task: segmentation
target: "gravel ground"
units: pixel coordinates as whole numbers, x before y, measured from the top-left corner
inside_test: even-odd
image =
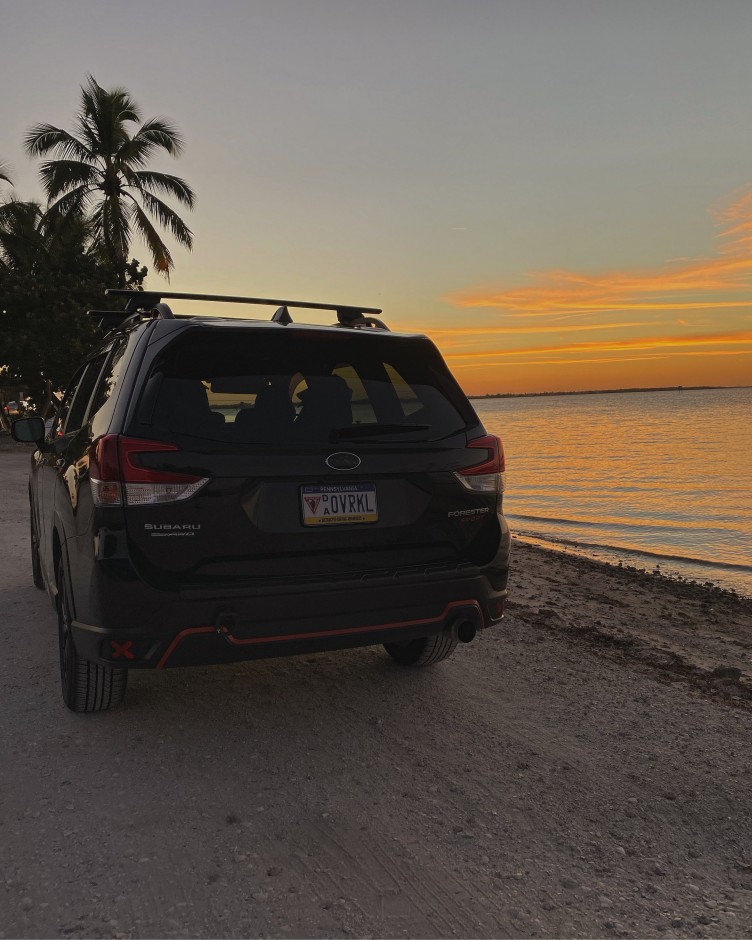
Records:
[[[721,592],[516,545],[512,604],[502,627],[487,633],[432,670],[413,671],[397,668],[378,648],[218,667],[133,674],[126,706],[100,716],[75,716],[65,709],[59,696],[55,620],[48,598],[31,585],[26,490],[27,449],[0,446],[0,627],[5,650],[0,667],[0,937],[747,937],[752,934],[751,705],[747,682],[752,644],[752,604]]]

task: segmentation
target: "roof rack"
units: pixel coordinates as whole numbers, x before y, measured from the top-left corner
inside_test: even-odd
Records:
[[[100,325],[114,327],[131,317],[147,317],[165,319],[177,318],[168,305],[162,302],[162,298],[262,305],[270,305],[278,307],[271,320],[282,325],[293,323],[288,307],[336,311],[338,322],[336,326],[352,328],[368,328],[388,331],[388,327],[372,314],[380,314],[382,309],[347,305],[250,297],[170,292],[136,291],[125,289],[106,289],[106,296],[120,296],[128,298],[124,311],[108,311],[90,310],[87,315],[100,317]]]

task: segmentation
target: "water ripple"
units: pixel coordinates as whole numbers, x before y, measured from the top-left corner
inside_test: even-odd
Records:
[[[502,437],[507,455],[507,486],[504,508],[515,526],[545,537],[645,554],[649,557],[690,560],[693,564],[737,571],[752,571],[752,483],[748,467],[752,461],[752,389],[715,390],[475,400],[474,405],[488,431]]]

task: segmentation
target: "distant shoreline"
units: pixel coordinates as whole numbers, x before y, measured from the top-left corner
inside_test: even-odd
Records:
[[[473,400],[498,399],[528,397],[542,397],[565,396],[614,394],[648,393],[655,392],[674,392],[708,390],[728,390],[752,388],[752,386],[670,386],[664,387],[629,388],[570,391],[536,392],[518,393],[490,393],[483,395],[473,395],[467,396]]]

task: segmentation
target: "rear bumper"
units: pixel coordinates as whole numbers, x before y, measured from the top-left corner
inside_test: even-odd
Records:
[[[477,630],[499,622],[507,592],[495,576],[492,582],[483,572],[464,577],[424,579],[419,583],[361,584],[344,589],[339,584],[320,585],[314,590],[261,593],[201,593],[167,596],[143,598],[143,606],[133,597],[134,623],[124,623],[123,609],[103,619],[105,626],[73,621],[74,641],[79,655],[94,662],[132,668],[153,668],[220,663],[404,641],[449,630],[459,621],[470,621]]]

